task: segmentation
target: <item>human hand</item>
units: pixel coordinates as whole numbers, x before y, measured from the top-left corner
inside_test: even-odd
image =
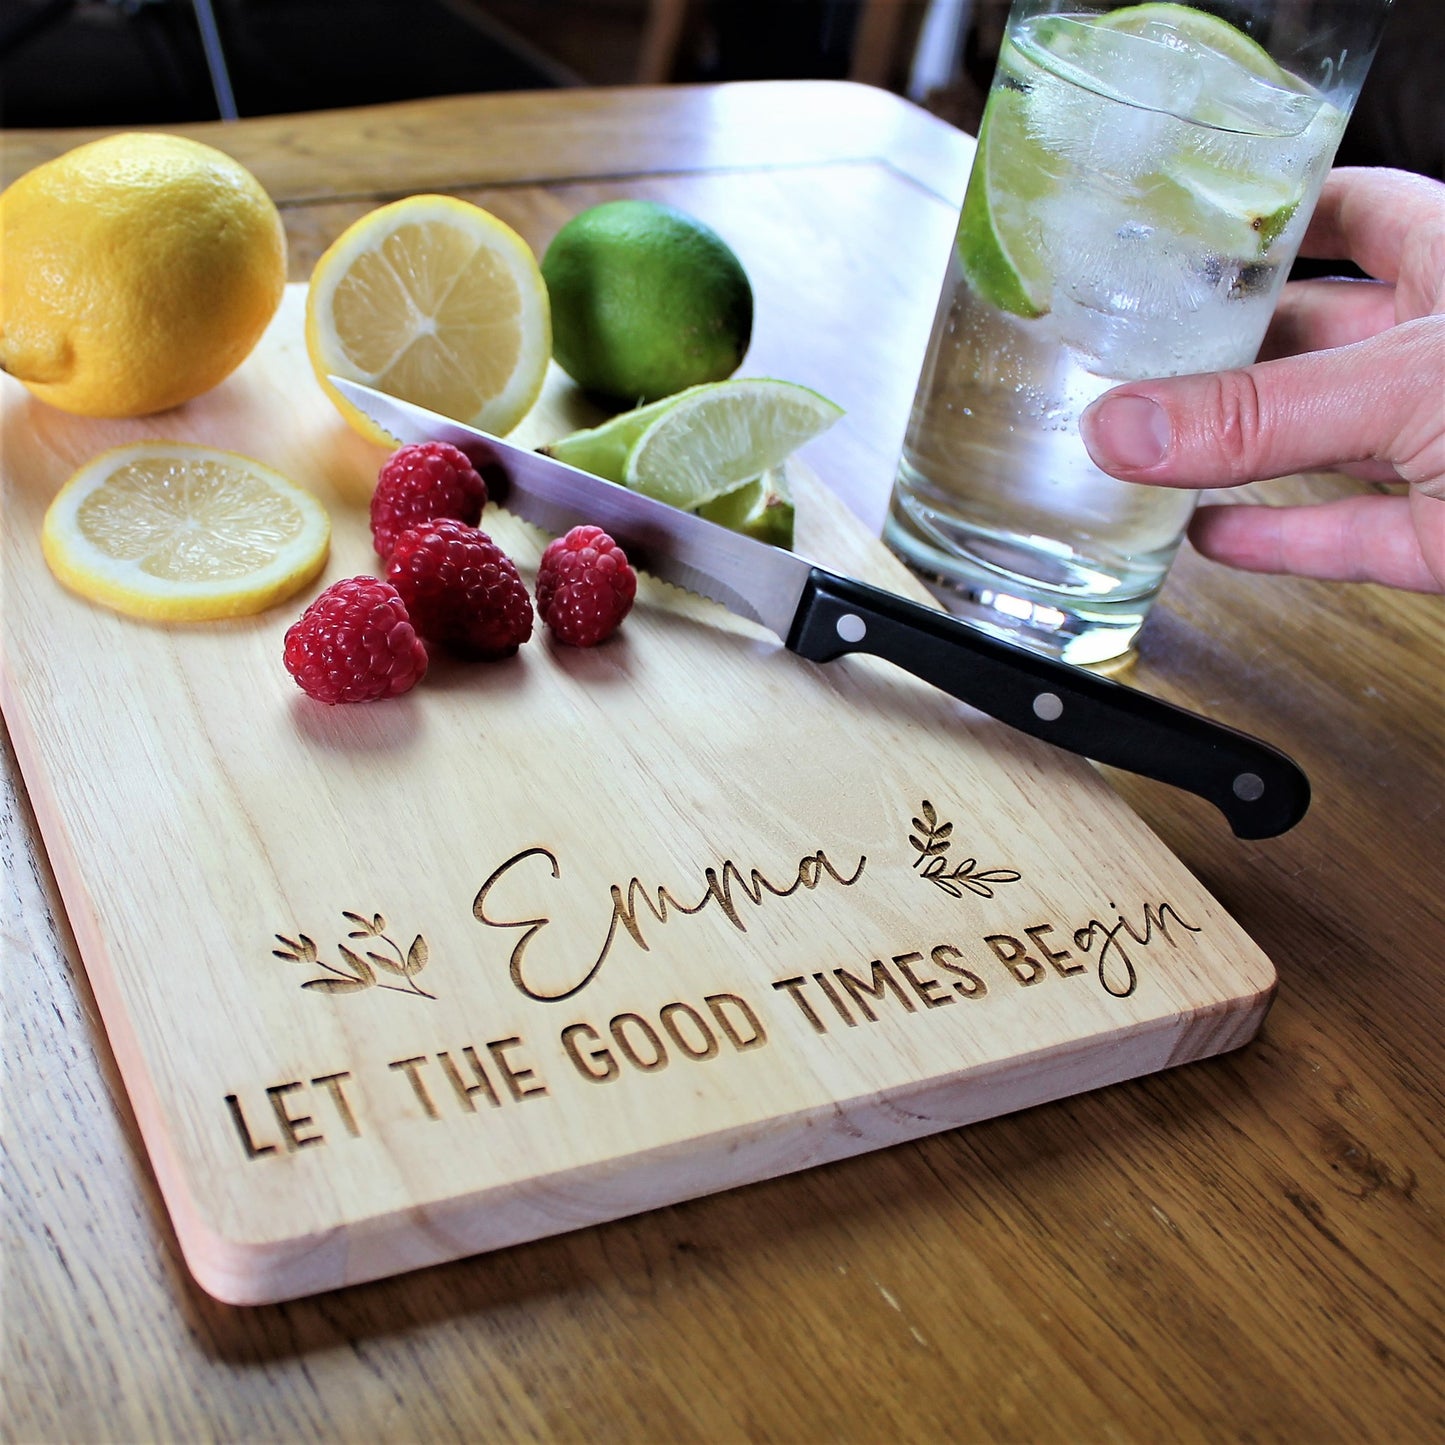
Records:
[[[1372,280],[1306,280],[1286,285],[1258,362],[1236,370],[1119,385],[1095,401],[1083,414],[1080,432],[1096,465],[1123,480],[1186,488],[1226,486],[1308,470],[1342,470],[1372,482],[1409,483],[1406,494],[1378,491],[1305,507],[1207,506],[1196,512],[1188,533],[1197,551],[1239,569],[1337,580],[1365,580],[1422,592],[1445,593],[1445,184],[1387,169],[1341,168],[1328,176],[1300,251],[1307,257],[1353,260]]]

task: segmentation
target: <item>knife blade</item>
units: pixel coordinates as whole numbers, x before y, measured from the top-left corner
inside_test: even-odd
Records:
[[[1077,755],[1194,793],[1217,807],[1240,839],[1280,835],[1304,817],[1310,798],[1309,780],[1294,760],[1268,743],[1125,685],[1000,640],[939,610],[818,566],[793,552],[773,547],[544,455],[348,379],[332,376],[330,382],[386,433],[401,443],[448,441],[488,468],[488,489],[500,506],[554,535],[581,524],[599,525],[622,546],[636,567],[718,602],[774,632],[791,652],[819,664],[856,652],[878,656],[1009,726]]]

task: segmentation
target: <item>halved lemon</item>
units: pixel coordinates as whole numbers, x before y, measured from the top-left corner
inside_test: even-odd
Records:
[[[551,325],[548,293],[535,255],[522,237],[486,210],[451,197],[418,194],[372,211],[349,227],[317,261],[308,288],[305,331],[309,358],[322,386],[347,422],[368,439],[390,447],[393,441],[337,392],[326,377],[336,375],[361,382],[496,434],[509,432],[533,406],[542,388],[551,354]]]
[[[287,598],[316,577],[328,559],[331,528],[327,512],[312,494],[252,458],[191,444],[148,441],[115,448],[94,458],[71,477],[48,507],[41,535],[44,558],[59,581],[84,597],[133,616],[157,620],[194,621],[254,614]]]

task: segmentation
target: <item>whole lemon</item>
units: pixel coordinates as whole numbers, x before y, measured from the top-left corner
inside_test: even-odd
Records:
[[[0,365],[43,401],[74,414],[107,417],[141,416],[180,404],[218,384],[248,356],[280,304],[286,277],[285,237],[276,207],[252,173],[224,153],[180,136],[125,132],[82,145],[20,176],[0,196]]]
[[[739,258],[716,232],[697,219],[672,207],[644,200],[630,199],[604,203],[579,213],[559,230],[541,262],[552,308],[554,358],[581,387],[627,405],[656,400],[697,384],[726,379],[740,366],[751,337],[754,293]]]

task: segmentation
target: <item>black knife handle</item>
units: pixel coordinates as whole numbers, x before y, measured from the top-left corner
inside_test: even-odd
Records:
[[[1311,796],[1307,776],[1288,756],[1260,740],[1083,669],[1002,642],[935,609],[860,582],[813,567],[787,641],[788,649],[819,664],[856,651],[879,656],[1006,724],[1076,754],[1193,792],[1217,806],[1239,838],[1267,838],[1285,832],[1304,816]]]

